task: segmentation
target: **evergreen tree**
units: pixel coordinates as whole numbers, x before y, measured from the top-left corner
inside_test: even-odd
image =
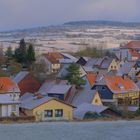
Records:
[[[27,51],[27,59],[30,65],[31,64],[35,61],[35,53],[34,48],[32,44],[29,44]]]
[[[13,52],[11,46],[9,46],[6,51],[6,53],[5,53],[8,58],[11,58],[13,56]]]
[[[19,63],[26,64],[27,62],[27,55],[26,44],[24,39],[21,39],[20,42],[19,46],[15,51],[15,57]]]
[[[68,74],[66,77],[66,78],[68,81],[69,82],[72,84],[74,84],[78,87],[82,86],[80,85],[85,85],[86,83],[86,81],[80,77],[80,69],[79,65],[72,63],[74,64],[72,64],[67,68]]]

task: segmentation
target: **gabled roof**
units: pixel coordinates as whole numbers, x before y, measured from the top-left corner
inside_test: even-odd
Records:
[[[69,90],[71,87],[71,85],[54,85],[48,92],[48,94],[66,94]]]
[[[140,90],[140,80],[136,83]]]
[[[75,107],[58,99],[51,97],[45,96],[41,96],[43,97],[39,98],[36,96],[35,96],[31,93],[27,93],[23,95],[23,98],[22,96],[20,100],[21,102],[20,107],[22,108],[31,110],[38,107],[39,106],[52,100],[55,100],[62,103],[72,107],[74,108]]]
[[[50,52],[46,54],[43,55],[52,63],[59,63],[59,60],[64,58],[60,53],[56,52]]]
[[[94,112],[99,113],[101,113],[107,109],[108,109],[108,107],[100,105],[95,105],[87,103],[84,103],[80,105],[77,107],[78,108],[74,110],[74,118],[81,119],[83,119],[85,115],[87,112],[91,112],[96,113]]]
[[[75,57],[67,53],[61,53],[61,54],[64,58],[65,59],[69,59],[73,61],[74,62],[76,62],[78,59]]]
[[[92,90],[91,91],[91,86],[88,80],[87,81],[87,77],[86,76],[82,78],[85,80],[86,80],[86,85],[83,85],[81,89],[78,90],[78,92],[74,97],[72,103],[73,105],[77,106],[84,103],[91,103],[94,97],[97,92],[98,91]]]
[[[47,95],[48,91],[50,91],[53,86],[57,84],[58,85],[66,85],[67,84],[67,80],[46,80],[42,85],[39,90],[38,93],[42,94],[43,95]]]
[[[91,67],[90,66],[92,67],[98,62],[99,58],[92,58],[90,59],[89,59],[85,66]]]
[[[123,78],[120,76],[105,76],[105,80],[106,84],[108,87],[112,92],[113,93],[126,93],[132,91],[132,92],[135,91],[139,91],[139,89],[137,85],[131,80],[127,78]]]
[[[110,76],[114,76],[118,74],[118,71],[116,70],[109,70],[111,71],[107,72],[107,75]]]
[[[104,69],[108,69],[113,60],[113,58],[109,58],[107,57],[103,59],[100,65],[100,68]]]
[[[93,86],[95,82],[96,81],[97,75],[96,73],[87,73],[87,78],[91,86]]]
[[[129,74],[129,73],[134,66],[135,64],[135,62],[126,62],[121,66],[123,67],[120,67],[119,71],[118,69],[118,75],[120,75]]]
[[[76,61],[74,61],[71,59],[61,59],[59,60],[60,64],[71,64],[75,62]]]
[[[136,48],[140,49],[140,41],[131,41],[129,42],[125,45],[120,48],[123,48],[134,49],[138,49]]]
[[[112,62],[113,60],[113,58],[105,57],[101,58],[93,58],[88,61],[86,65],[87,66],[96,67],[102,69],[108,69],[108,68]]]
[[[87,72],[93,72],[94,70],[92,66],[83,66],[83,70],[84,68],[85,72],[89,73]]]
[[[28,71],[22,71],[18,73],[13,79],[16,83],[18,83],[24,79],[29,73]]]
[[[5,94],[3,93],[16,92],[20,92],[20,91],[16,83],[17,82],[14,82],[11,78],[7,77],[0,77],[0,93]]]

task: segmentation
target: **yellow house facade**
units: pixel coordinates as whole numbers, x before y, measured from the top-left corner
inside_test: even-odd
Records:
[[[74,106],[71,105],[57,99],[53,98],[49,100],[39,105],[38,105],[31,109],[25,108],[23,107],[22,109],[27,116],[35,116],[36,120],[36,121],[40,121],[57,120],[73,120],[73,112]]]
[[[118,100],[123,100],[126,99],[130,100],[130,103],[127,103],[135,106],[139,106],[139,103],[140,95],[139,91],[130,91],[132,92],[123,93],[113,94],[113,99],[117,99],[119,103],[120,101]]]
[[[98,92],[96,92],[94,96],[91,104],[96,105],[103,105],[103,104],[100,97]]]
[[[113,59],[109,67],[108,66],[108,71],[114,70],[118,70],[119,68],[119,62],[117,60]]]

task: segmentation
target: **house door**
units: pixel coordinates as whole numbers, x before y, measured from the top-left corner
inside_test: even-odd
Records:
[[[3,107],[2,105],[2,117],[7,117],[8,115],[8,105],[4,105]]]

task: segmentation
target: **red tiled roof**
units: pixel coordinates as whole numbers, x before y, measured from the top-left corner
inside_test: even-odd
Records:
[[[41,85],[40,84],[31,74],[29,74],[23,78],[18,84],[19,88],[21,91],[21,95],[22,95],[27,92],[34,93],[38,91]]]
[[[56,52],[50,52],[46,54],[45,53],[45,57],[52,63],[58,63],[59,61],[59,59],[63,59],[64,58],[60,53]]]
[[[11,78],[7,77],[0,77],[0,93],[4,93],[11,92],[15,89],[17,89],[17,85]]]
[[[140,41],[131,41],[124,46],[122,48],[134,49],[139,48],[140,50]]]
[[[139,89],[135,83],[131,80],[127,78],[125,78],[125,79],[120,76],[105,76],[105,80],[106,84],[110,90],[114,93],[124,93],[132,91],[139,91]]]
[[[93,86],[96,80],[97,74],[93,73],[88,73],[87,76],[87,78],[91,86]]]

